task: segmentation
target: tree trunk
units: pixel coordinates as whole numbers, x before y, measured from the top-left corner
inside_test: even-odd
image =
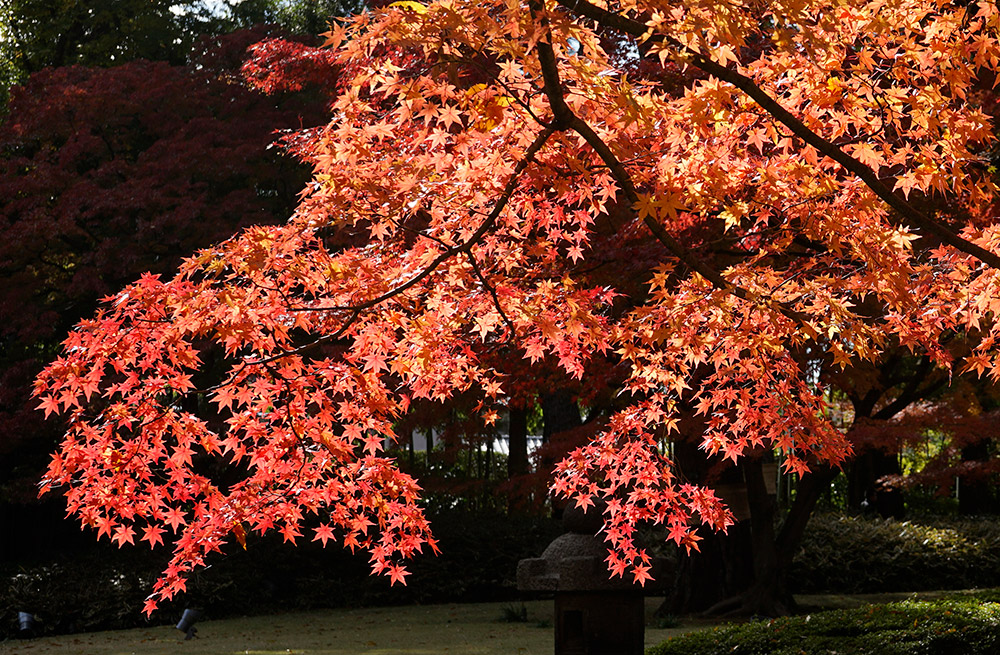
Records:
[[[747,488],[750,510],[753,562],[753,583],[750,589],[743,594],[740,612],[744,614],[771,616],[781,616],[790,614],[796,606],[787,585],[786,571],[782,568],[777,547],[775,527],[777,505],[775,497],[767,493],[760,459],[746,459],[741,463]]]
[[[582,426],[582,421],[578,404],[572,394],[567,389],[559,389],[542,397],[543,441],[548,442],[554,434]]]
[[[755,587],[771,589],[771,596],[784,604],[787,611],[794,611],[795,603],[788,585],[788,575],[794,557],[800,546],[809,520],[819,499],[826,491],[839,472],[837,467],[817,467],[800,479],[797,486],[795,498],[774,540],[775,568],[769,577],[760,577],[755,583]],[[760,591],[751,590],[750,597],[767,597]]]
[[[577,401],[567,389],[558,389],[553,392],[544,396],[541,402],[543,429],[543,442],[548,443],[554,435],[582,426],[582,421]],[[549,475],[553,471],[555,463],[552,453],[543,456],[540,465],[540,472]]]
[[[746,460],[741,463],[751,518],[737,523],[724,535],[710,535],[703,542],[702,552],[682,557],[678,569],[677,588],[659,611],[675,614],[701,613],[714,616],[775,616],[786,615],[795,610],[795,603],[788,585],[788,572],[816,503],[839,471],[830,467],[817,468],[799,481],[795,498],[779,532],[774,529],[777,505],[774,497],[767,494],[760,460]]]
[[[753,567],[752,553],[749,546],[751,541],[749,521],[738,521],[724,535],[712,531],[700,532],[699,552],[690,554],[684,554],[680,556],[675,576],[675,585],[657,612],[661,615],[686,615],[704,612],[719,604],[720,599],[734,598],[751,584],[750,573]]]
[[[875,511],[884,518],[902,519],[906,513],[901,489],[888,488],[880,484],[879,480],[886,476],[900,475],[901,471],[897,456],[880,450],[868,450],[858,455],[848,469],[848,504],[851,509]]]
[[[669,593],[659,611],[663,614],[686,614],[699,613],[714,607],[722,600],[733,598],[749,587],[753,581],[752,523],[748,520],[737,520],[724,535],[703,527],[699,532],[700,540],[698,552],[680,554],[676,572],[674,589]],[[705,459],[696,445],[685,441],[674,443],[674,463],[687,479],[703,482],[707,472]],[[729,467],[710,483],[732,508],[737,504],[734,497],[726,498],[725,489],[741,489],[744,484],[738,468]]]
[[[509,451],[507,463],[508,477],[513,478],[528,473],[527,434],[527,419],[528,413],[526,408],[515,407],[509,410],[509,425],[508,429]]]
[[[960,514],[965,516],[974,515],[991,514],[996,512],[995,500],[989,477],[980,475],[960,475],[958,497]],[[966,445],[961,452],[961,459],[963,463],[978,462],[982,463],[988,460],[990,456],[988,439],[977,443]]]

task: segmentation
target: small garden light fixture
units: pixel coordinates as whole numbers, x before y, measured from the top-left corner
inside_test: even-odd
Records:
[[[28,612],[18,612],[19,632],[19,636],[23,638],[30,638],[35,636],[35,623],[36,621],[34,615]]]
[[[185,640],[189,640],[195,637],[198,629],[193,625],[201,616],[201,611],[197,609],[189,609],[184,610],[182,617],[176,626],[177,629],[186,633]]]

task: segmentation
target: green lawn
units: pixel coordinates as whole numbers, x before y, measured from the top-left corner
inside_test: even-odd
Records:
[[[198,622],[198,639],[185,642],[182,634],[171,626],[70,635],[0,643],[0,654],[54,655],[433,655],[444,653],[463,655],[546,655],[553,651],[552,601],[527,602],[528,622],[507,623],[501,620],[506,603],[462,604],[300,612],[278,615]],[[654,645],[673,635],[693,628],[669,629],[646,628],[646,646]],[[654,611],[661,599],[647,599],[647,610]]]
[[[527,601],[527,622],[503,622],[504,610],[515,606],[509,603],[460,604],[327,610],[198,622],[198,639],[184,641],[183,634],[170,626],[58,636],[27,640],[11,640],[0,643],[0,655],[421,655],[548,655],[553,651],[552,601]],[[928,600],[943,597],[953,598],[962,592],[930,592],[921,594],[837,595],[798,596],[798,600],[805,610],[857,608],[868,603],[887,603],[918,597]],[[657,645],[671,637],[713,626],[709,621],[683,621],[678,628],[658,629],[655,620],[648,622],[645,634],[646,648]],[[649,597],[645,606],[650,617],[662,599]],[[851,613],[838,620],[852,625],[858,619]],[[745,635],[737,638],[747,646],[752,639]],[[809,620],[802,617],[791,621]],[[950,602],[962,602],[960,597]],[[715,652],[710,646],[705,652]]]
[[[967,593],[953,593],[936,599],[920,598],[825,611],[790,617],[721,626],[673,638],[647,651],[647,655],[995,655],[1000,652],[1000,590],[993,589]]]

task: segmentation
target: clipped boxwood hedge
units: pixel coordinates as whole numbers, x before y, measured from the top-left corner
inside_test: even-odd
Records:
[[[994,520],[927,517],[902,522],[891,519],[826,514],[811,518],[800,550],[794,560],[790,579],[794,585],[793,593],[873,593],[1000,587],[1000,525]]]
[[[1000,590],[930,601],[911,600],[881,605],[871,605],[855,609],[827,611],[809,615],[731,625],[674,637],[646,651],[647,655],[820,655],[831,653],[838,655],[994,655],[1000,652]]]

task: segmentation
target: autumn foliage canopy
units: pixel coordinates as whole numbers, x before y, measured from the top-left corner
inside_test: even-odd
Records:
[[[344,80],[327,125],[294,142],[315,169],[294,216],[281,227],[253,227],[188,259],[170,280],[149,274],[110,299],[67,338],[63,353],[36,381],[44,412],[67,415],[69,428],[43,485],[65,489],[71,512],[119,544],[172,541],[175,554],[146,608],[184,589],[184,575],[225,544],[266,530],[368,550],[374,571],[403,582],[403,560],[434,542],[419,504],[419,488],[382,450],[411,401],[478,392],[487,421],[504,408],[507,377],[487,354],[505,348],[528,362],[553,361],[573,376],[585,376],[595,354],[616,360],[625,372],[618,409],[592,441],[557,464],[553,491],[584,504],[603,499],[609,570],[642,582],[649,576],[649,557],[634,538],[638,523],[662,523],[677,544],[696,548],[696,523],[723,529],[733,520],[713,492],[676,478],[664,448],[684,407],[704,418],[702,448],[732,459],[776,448],[791,472],[844,460],[851,446],[824,413],[824,392],[807,363],[818,358],[845,367],[899,345],[933,357],[938,366],[997,377],[1000,366],[1000,225],[989,158],[996,131],[980,105],[1000,63],[1000,14],[994,2],[789,0],[741,3],[556,0],[445,0],[426,4],[405,0],[334,27],[327,37]],[[607,244],[640,244],[655,254],[637,286],[600,256]],[[957,332],[975,343],[966,361],[953,362],[943,342]],[[241,473],[237,477],[211,474],[213,460]]]

